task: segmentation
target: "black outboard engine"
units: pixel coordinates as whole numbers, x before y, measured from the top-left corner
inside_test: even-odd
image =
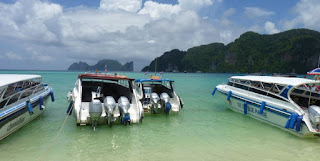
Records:
[[[95,131],[97,125],[98,119],[101,117],[102,113],[102,104],[99,99],[95,99],[91,101],[89,105],[89,113],[92,124],[92,125]]]
[[[111,96],[107,96],[104,100],[104,106],[107,116],[107,122],[111,128],[112,126],[112,124],[115,119],[114,118],[113,112],[116,107],[116,103],[113,97]]]
[[[171,109],[172,106],[171,105],[169,101],[170,100],[170,96],[166,93],[161,93],[160,97],[163,105],[164,105],[165,108],[164,109],[165,114],[168,115],[169,115],[169,113]]]
[[[127,125],[128,122],[130,125],[130,115],[128,111],[130,107],[130,103],[127,97],[121,96],[118,100],[118,105],[120,109],[122,118],[122,123],[125,125]]]
[[[157,93],[151,93],[151,98],[152,108],[152,112],[157,113],[157,109],[160,108],[161,108],[160,101],[160,99]]]

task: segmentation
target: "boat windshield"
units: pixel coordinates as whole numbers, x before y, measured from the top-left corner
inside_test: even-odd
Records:
[[[159,96],[162,93],[167,93],[172,99],[173,95],[173,85],[172,83],[174,82],[168,81],[159,81],[161,82],[155,81],[150,81],[146,82],[143,82],[143,86],[145,90],[145,91],[142,91],[145,93],[150,92],[148,93],[153,93],[153,92],[158,94]],[[146,89],[147,89],[149,90],[146,91]]]
[[[82,101],[85,102],[91,102],[92,100],[92,92],[98,93],[101,98],[102,102],[105,96],[112,96],[116,100],[117,100],[122,96],[124,96],[128,98],[130,102],[133,94],[132,85],[132,80],[125,79],[115,80],[108,80],[88,79],[82,79]]]

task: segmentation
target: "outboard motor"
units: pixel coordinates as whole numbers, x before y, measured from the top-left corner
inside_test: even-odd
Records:
[[[160,98],[164,103],[169,102],[170,96],[166,93],[161,93]]]
[[[320,129],[320,107],[318,106],[312,105],[308,108],[309,114],[309,115],[311,122],[315,125],[313,126],[317,129]]]
[[[172,106],[171,105],[169,101],[170,100],[170,96],[166,93],[162,93],[160,96],[161,99],[164,105],[165,106],[164,111],[166,115],[169,115],[169,113],[171,109]]]
[[[123,121],[122,123],[126,125],[127,125],[128,122],[130,125],[130,115],[128,111],[130,107],[130,103],[127,97],[121,96],[118,100],[118,105],[122,114],[122,120],[123,118],[122,122]]]
[[[111,128],[112,126],[112,124],[114,120],[113,112],[116,106],[116,103],[113,97],[111,96],[107,96],[104,100],[104,106],[107,116],[107,123],[108,123]]]
[[[102,104],[99,99],[95,99],[91,101],[89,105],[89,112],[90,118],[92,122],[92,125],[95,131],[96,128],[98,119],[101,117],[102,113]]]
[[[151,101],[153,109],[151,110],[156,113],[157,113],[157,108],[161,108],[161,105],[159,101],[160,101],[160,99],[157,93],[151,93]]]

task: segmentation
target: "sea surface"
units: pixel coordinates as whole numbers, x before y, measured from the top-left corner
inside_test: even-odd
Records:
[[[52,85],[56,101],[48,102],[45,113],[0,142],[0,161],[7,161],[15,160],[32,161],[42,160],[51,161],[61,160],[74,161],[94,160],[101,161],[115,160],[134,161],[149,160],[153,161],[168,160],[198,161],[207,160],[235,160],[240,161],[257,160],[268,161],[279,160],[283,161],[288,160],[319,160],[320,154],[320,139],[303,139],[280,129],[241,114],[229,110],[221,97],[210,95],[216,85],[226,81],[232,74],[179,73],[165,73],[163,77],[175,80],[175,91],[184,101],[184,107],[178,115],[157,115],[145,116],[142,124],[133,124],[129,126],[115,125],[111,128],[106,125],[98,126],[96,132],[89,126],[76,126],[73,114],[66,119],[67,101],[67,94],[73,87],[79,72],[39,71],[0,71],[0,73],[29,74],[37,74],[42,76],[44,82]],[[144,73],[119,73],[135,78],[145,78]],[[63,128],[62,125],[66,118]]]

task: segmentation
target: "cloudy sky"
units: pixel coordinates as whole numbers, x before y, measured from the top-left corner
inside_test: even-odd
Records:
[[[253,31],[263,34],[272,34],[294,28],[307,28],[320,31],[320,0],[314,0],[193,0],[100,0],[0,0],[0,69],[35,69],[66,70],[72,62],[84,61],[92,65],[102,59],[115,59],[122,63],[133,60],[135,64],[135,70],[138,71],[156,57],[172,49],[186,50],[191,47],[214,42],[221,42],[226,44],[233,41],[246,31]]]

